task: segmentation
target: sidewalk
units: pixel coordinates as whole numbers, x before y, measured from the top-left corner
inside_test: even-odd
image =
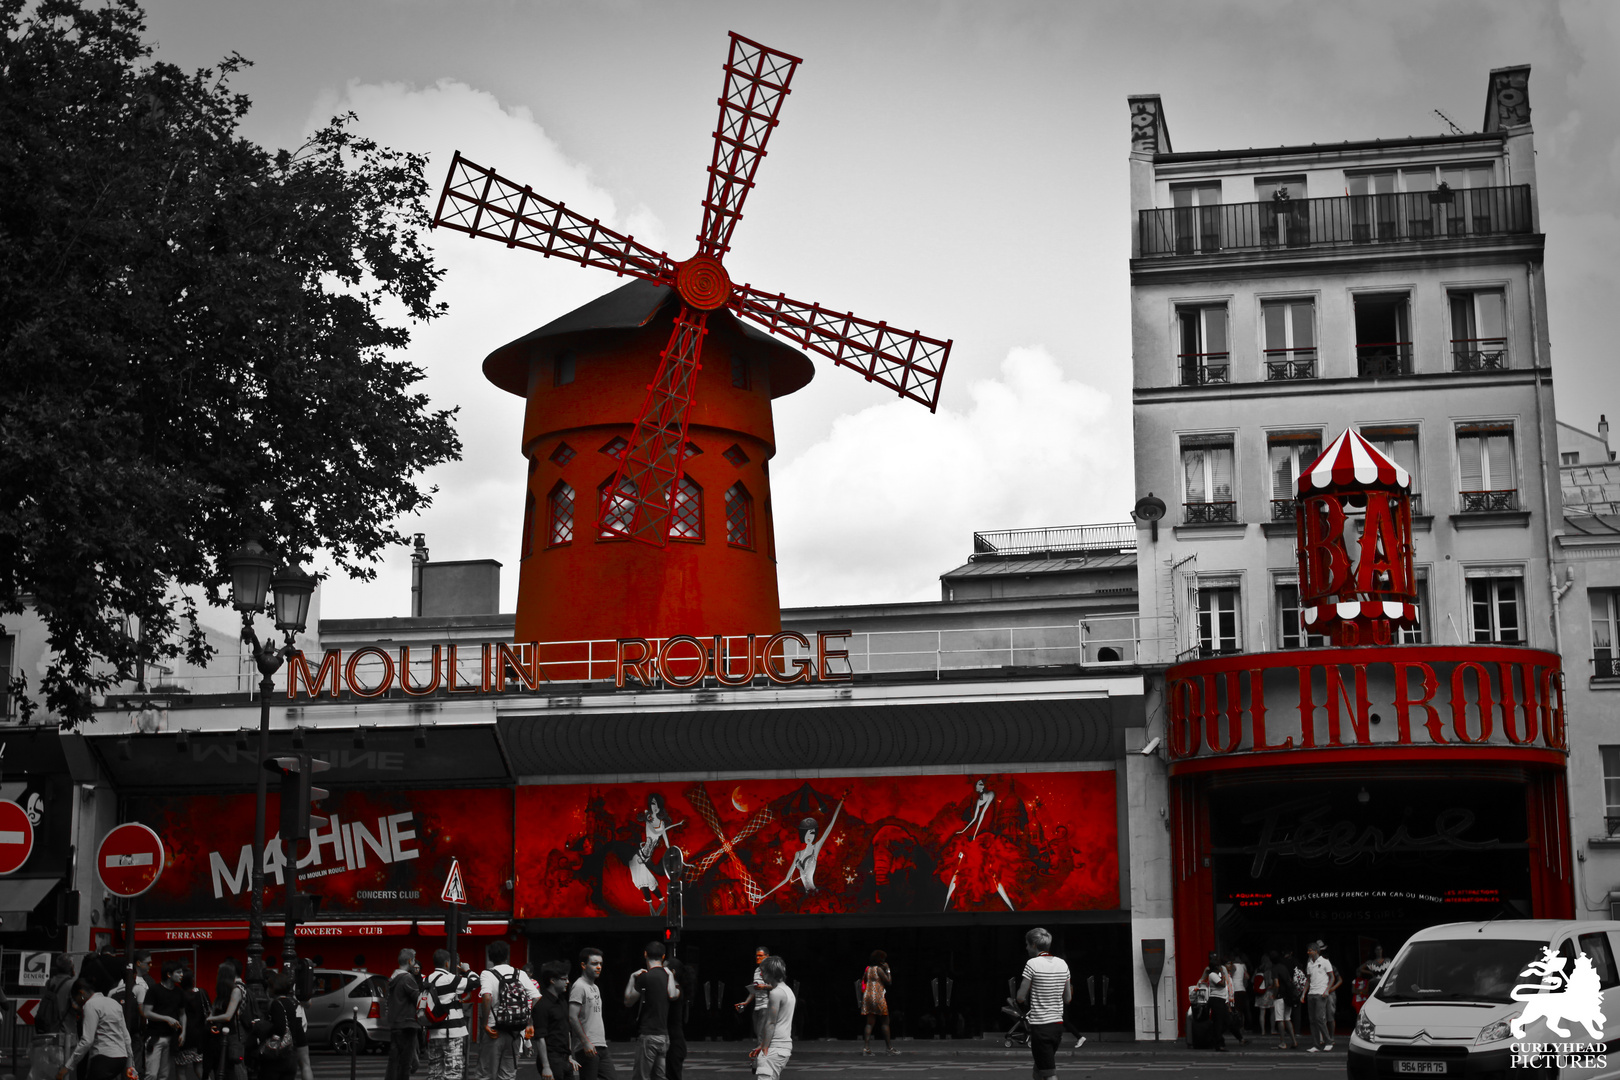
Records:
[[[1279,1050],[1273,1037],[1251,1037],[1245,1046],[1229,1039],[1227,1051],[1189,1050],[1182,1041],[1096,1040],[1094,1035],[1076,1052],[1072,1034],[1066,1034],[1058,1060],[1087,1057],[1108,1058],[1130,1057],[1185,1062],[1255,1058],[1274,1062],[1294,1058],[1304,1061],[1345,1057],[1349,1035],[1335,1042],[1333,1050],[1309,1054],[1302,1040],[1299,1050]],[[1000,1035],[977,1039],[937,1040],[895,1039],[894,1044],[901,1059],[979,1061],[1027,1060],[1030,1051],[1024,1046],[1003,1047]],[[793,1053],[794,1061],[863,1061],[861,1040],[816,1040],[794,1042]],[[691,1042],[688,1059],[725,1060],[747,1054],[747,1045],[741,1040],[732,1042]],[[874,1059],[888,1059],[880,1039],[874,1039]]]

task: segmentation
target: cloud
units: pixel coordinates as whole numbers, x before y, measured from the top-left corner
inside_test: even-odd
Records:
[[[771,471],[782,602],[784,607],[939,599],[938,575],[966,561],[974,530],[1126,520],[1131,496],[1130,411],[1116,408],[1109,396],[1081,382],[1065,378],[1057,360],[1042,347],[1015,347],[1007,354],[996,377],[970,384],[965,395],[971,403],[961,411],[944,408],[934,415],[909,402],[885,403],[836,420],[828,437]]]

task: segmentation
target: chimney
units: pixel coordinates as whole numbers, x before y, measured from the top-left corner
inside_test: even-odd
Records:
[[[429,560],[429,551],[425,544],[425,534],[417,533],[414,537],[414,549],[412,553],[411,602],[410,617],[420,617],[422,613],[422,584],[423,568]]]
[[[1597,429],[1598,434],[1604,445],[1609,460],[1614,460],[1615,456],[1613,451],[1609,451],[1608,447],[1609,425],[1606,418],[1606,414],[1600,414],[1600,420]]]

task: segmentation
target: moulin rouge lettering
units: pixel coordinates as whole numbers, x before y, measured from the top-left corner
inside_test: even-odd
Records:
[[[504,693],[517,690],[536,691],[549,683],[612,679],[618,688],[636,685],[646,689],[690,689],[709,684],[721,687],[748,687],[763,679],[767,685],[851,682],[848,650],[832,648],[830,642],[850,637],[849,630],[817,631],[814,650],[808,637],[796,631],[703,638],[683,634],[661,639],[629,638],[597,642],[417,646],[401,646],[397,654],[374,644],[345,653],[340,649],[327,649],[315,668],[301,651],[292,654],[288,663],[287,697],[291,699],[349,694],[363,698],[378,698],[396,689],[409,696]],[[463,671],[466,664],[475,664],[473,681]]]

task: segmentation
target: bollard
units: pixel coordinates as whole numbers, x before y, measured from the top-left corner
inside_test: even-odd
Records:
[[[356,1080],[357,1074],[357,1056],[359,1043],[365,1038],[363,1026],[358,1021],[358,1008],[354,1006],[352,1018],[361,1032],[359,1038],[350,1038],[349,1055],[350,1059],[349,1080]]]

